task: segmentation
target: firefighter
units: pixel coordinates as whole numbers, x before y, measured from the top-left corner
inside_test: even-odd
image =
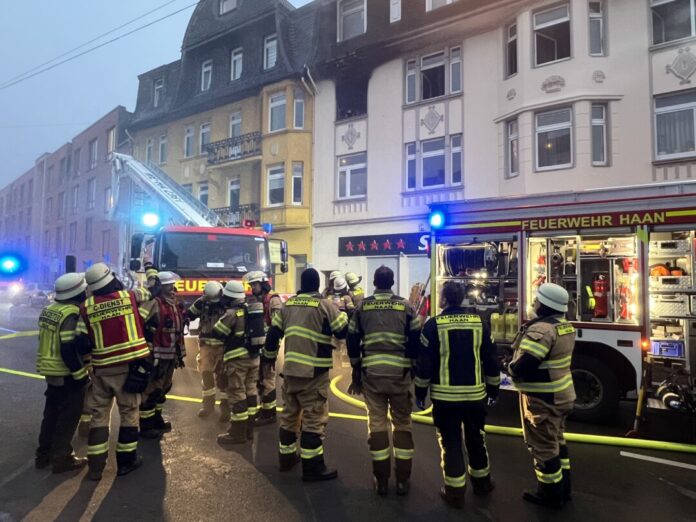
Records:
[[[263,316],[259,314],[248,315],[245,300],[245,293],[243,283],[236,281],[230,281],[225,286],[222,299],[227,311],[214,326],[214,335],[224,342],[224,368],[228,384],[227,391],[231,406],[230,424],[228,432],[218,436],[217,441],[222,445],[242,444],[253,439],[253,430],[255,418],[258,410],[257,384],[259,376],[259,353],[262,346],[258,340],[259,329],[264,334]],[[256,322],[254,329],[257,338],[248,335],[250,321]]]
[[[79,304],[85,299],[87,285],[83,274],[71,273],[60,277],[55,281],[56,302],[43,309],[39,318],[39,346],[37,358],[37,372],[44,376],[47,384],[45,395],[46,399],[35,462],[36,469],[41,469],[51,465],[53,473],[59,473],[81,469],[87,464],[87,460],[74,457],[71,441],[79,422],[84,402],[86,385],[89,379],[81,354],[89,351],[88,341],[86,337],[75,332],[79,313]]]
[[[285,336],[285,349],[284,378],[281,390],[283,396],[284,408],[279,418],[279,462],[281,472],[289,471],[297,462],[297,433],[301,430],[300,449],[304,481],[334,480],[338,474],[337,470],[327,468],[324,461],[323,440],[328,419],[329,370],[333,367],[331,337],[345,338],[348,321],[346,314],[337,311],[335,307],[319,293],[320,278],[316,270],[310,268],[302,271],[300,291],[286,302],[281,312],[273,317],[272,326],[267,335],[261,367],[262,372],[275,365],[280,340]]]
[[[257,326],[250,328],[253,342],[262,346],[265,342],[266,331],[270,328],[273,316],[282,309],[282,301],[279,295],[271,292],[271,286],[265,273],[260,270],[247,274],[247,280],[251,288],[251,295],[246,297],[250,322]],[[255,421],[256,427],[276,423],[276,374],[275,369],[269,366],[264,376],[259,375],[259,381],[257,385],[261,399],[261,406]],[[262,312],[263,324],[251,320]],[[263,326],[263,336],[259,329]]]
[[[225,307],[220,303],[224,287],[218,281],[211,281],[205,285],[203,295],[192,304],[185,315],[191,320],[200,318],[198,343],[199,347],[199,353],[197,357],[198,370],[201,374],[202,394],[203,405],[197,414],[201,418],[206,418],[214,412],[216,397],[219,391],[220,401],[220,422],[228,422],[230,415],[229,403],[226,391],[226,378],[224,374],[222,358],[224,349],[222,341],[213,336],[213,327],[225,312]]]
[[[364,298],[365,296],[363,288],[359,286],[363,278],[352,272],[348,272],[345,276],[346,281],[349,287],[349,293],[351,297],[356,308],[357,308]]]
[[[137,453],[140,395],[146,388],[149,374],[147,360],[150,353],[146,340],[139,305],[153,298],[151,292],[145,289],[127,291],[105,263],[96,263],[86,271],[86,281],[92,295],[80,305],[80,317],[77,324],[77,332],[88,335],[92,345],[93,387],[90,402],[92,417],[88,439],[89,479],[100,480],[106,463],[109,443],[109,425],[112,406],[115,398],[120,416],[120,425],[116,455],[119,476],[127,474],[141,466],[143,458]]]
[[[452,507],[463,508],[468,470],[475,495],[483,496],[488,494],[495,488],[490,476],[490,466],[485,440],[486,397],[489,404],[493,404],[497,398],[500,379],[496,348],[491,336],[490,327],[479,315],[469,313],[461,305],[466,293],[464,286],[454,282],[448,282],[443,285],[440,298],[442,313],[426,322],[421,337],[421,349],[417,360],[415,384],[416,405],[424,410],[426,397],[429,389],[433,406],[433,420],[438,432],[443,457],[442,465],[445,484],[440,491],[442,499]],[[464,429],[464,440],[469,461],[466,467],[462,447],[462,424]]]
[[[184,336],[184,320],[181,305],[177,300],[175,283],[181,278],[173,272],[159,272],[158,277],[161,284],[161,292],[157,298],[142,305],[140,310],[145,312],[145,336],[151,348],[152,376],[147,388],[143,395],[140,407],[140,435],[145,438],[157,438],[163,433],[171,431],[171,423],[161,416],[167,393],[171,390],[173,376],[175,368],[183,368],[185,355]]]
[[[395,459],[396,490],[398,495],[408,494],[414,449],[411,420],[412,402],[412,385],[411,370],[419,347],[420,320],[413,310],[409,302],[393,293],[394,275],[390,268],[382,266],[375,271],[374,278],[375,294],[365,299],[351,318],[347,338],[350,361],[353,368],[353,377],[349,392],[353,394],[363,392],[368,412],[368,444],[372,460],[374,488],[378,495],[387,495],[391,464],[389,415],[393,434],[393,451]]]
[[[334,279],[333,286],[334,291],[329,297],[335,306],[338,308],[339,312],[345,312],[350,318],[355,308],[355,306],[350,294],[348,285],[344,276],[340,275]]]
[[[546,283],[539,287],[533,306],[536,318],[526,323],[521,329],[513,345],[515,351],[509,370],[513,383],[520,393],[520,407],[525,441],[533,458],[537,479],[537,492],[524,491],[523,497],[526,501],[545,506],[559,508],[567,501],[571,499],[570,464],[568,449],[564,438],[565,422],[573,407],[575,394],[570,367],[575,341],[575,329],[565,318],[569,297],[567,291],[559,285]]]
[[[322,293],[324,298],[329,298],[334,292],[334,282],[337,277],[342,276],[342,272],[335,270],[330,273],[329,278],[328,284]]]

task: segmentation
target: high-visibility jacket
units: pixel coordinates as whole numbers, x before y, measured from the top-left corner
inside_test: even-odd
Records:
[[[356,308],[361,304],[365,297],[364,289],[360,287],[355,287],[350,290],[349,293],[351,297]]]
[[[338,311],[334,305],[317,292],[299,294],[288,299],[280,312],[274,315],[264,348],[264,356],[268,358],[276,358],[280,339],[284,337],[285,357],[283,371],[285,375],[295,377],[313,378],[329,371],[333,367],[331,337],[333,335],[340,339],[345,337],[348,321],[347,314]]]
[[[68,366],[61,355],[61,344],[75,342],[77,318],[79,314],[79,306],[72,304],[53,303],[43,309],[39,318],[39,347],[37,357],[37,372],[46,377],[60,377],[71,376],[77,380],[87,377],[87,370],[81,363],[71,364],[73,372]]]
[[[196,300],[188,309],[188,316],[195,318],[199,318],[199,342],[207,345],[220,346],[223,344],[221,340],[215,337],[213,333],[215,324],[225,314],[226,310],[224,306],[220,303],[213,303],[202,297]]]
[[[145,317],[145,327],[150,332],[154,359],[172,360],[185,354],[183,329],[184,325],[183,313],[179,304],[176,299],[168,300],[161,296],[140,306],[140,310],[148,313]]]
[[[488,392],[497,394],[497,389],[500,384],[500,373],[495,345],[492,339],[489,326],[476,314],[469,314],[461,307],[447,307],[442,314],[427,321],[420,338],[422,347],[417,360],[415,384],[418,388],[430,388],[432,402],[451,403],[465,403],[484,400]]]
[[[136,291],[119,291],[104,295],[92,296],[80,305],[80,319],[77,326],[77,332],[89,335],[92,345],[92,362],[95,369],[123,365],[133,360],[149,356],[150,352],[144,336],[144,329],[138,303],[151,299],[151,294],[146,290],[140,289]]]
[[[514,386],[522,393],[538,398],[550,404],[558,405],[573,402],[576,398],[571,371],[571,364],[576,335],[575,328],[560,314],[531,321],[522,327],[513,345],[515,352],[509,368]]]
[[[349,356],[353,365],[360,362],[368,375],[392,376],[403,377],[405,371],[410,370],[417,354],[421,323],[408,301],[390,291],[381,291],[374,295],[366,298],[353,314],[349,324],[347,340]]]
[[[245,320],[246,318],[245,303],[241,303],[226,310],[225,314],[214,324],[214,334],[223,339],[224,345],[224,352],[223,359],[225,362],[242,357],[250,357],[249,349],[246,344],[246,325]],[[258,356],[258,351],[261,347],[257,345],[258,347],[253,355]]]

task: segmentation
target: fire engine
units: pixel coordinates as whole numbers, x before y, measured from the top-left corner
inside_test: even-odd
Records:
[[[572,368],[577,397],[575,418],[595,422],[606,420],[614,414],[622,397],[634,397],[639,389],[647,390],[648,408],[670,408],[686,410],[693,403],[696,368],[696,236],[696,182],[680,182],[499,199],[465,201],[431,204],[431,278],[432,312],[436,314],[439,289],[445,281],[458,281],[467,286],[465,304],[488,317],[497,346],[509,349],[522,322],[528,320],[537,289],[545,281],[565,286],[571,297],[568,315],[578,333]],[[658,400],[660,386],[679,391],[671,404]]]

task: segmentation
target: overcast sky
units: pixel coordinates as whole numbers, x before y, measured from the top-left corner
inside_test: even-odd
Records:
[[[185,30],[193,7],[172,17],[39,76],[0,91],[0,188],[31,168],[39,155],[56,149],[116,106],[121,105],[132,111],[135,107],[138,74],[178,59]],[[0,30],[0,85],[17,76],[57,56],[166,3],[171,0],[62,0],[37,2],[4,2]],[[170,5],[95,43],[99,43],[193,4],[196,0],[174,0]],[[311,0],[289,0],[296,6],[304,5]]]

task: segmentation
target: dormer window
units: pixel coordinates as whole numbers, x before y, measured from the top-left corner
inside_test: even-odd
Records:
[[[241,78],[243,67],[243,53],[242,48],[238,48],[233,50],[231,54],[231,80],[237,80]]]
[[[276,34],[265,37],[264,42],[264,69],[266,70],[275,67],[277,60],[277,36]]]
[[[344,41],[362,34],[366,32],[366,2],[363,0],[342,0],[339,5],[339,41]]]
[[[213,60],[208,60],[203,62],[201,68],[201,81],[200,90],[203,92],[207,91],[211,88],[213,69]]]
[[[220,15],[223,15],[237,8],[237,0],[219,0],[220,10]]]
[[[155,108],[159,107],[162,100],[162,96],[164,87],[164,80],[161,78],[154,81],[153,104]]]

